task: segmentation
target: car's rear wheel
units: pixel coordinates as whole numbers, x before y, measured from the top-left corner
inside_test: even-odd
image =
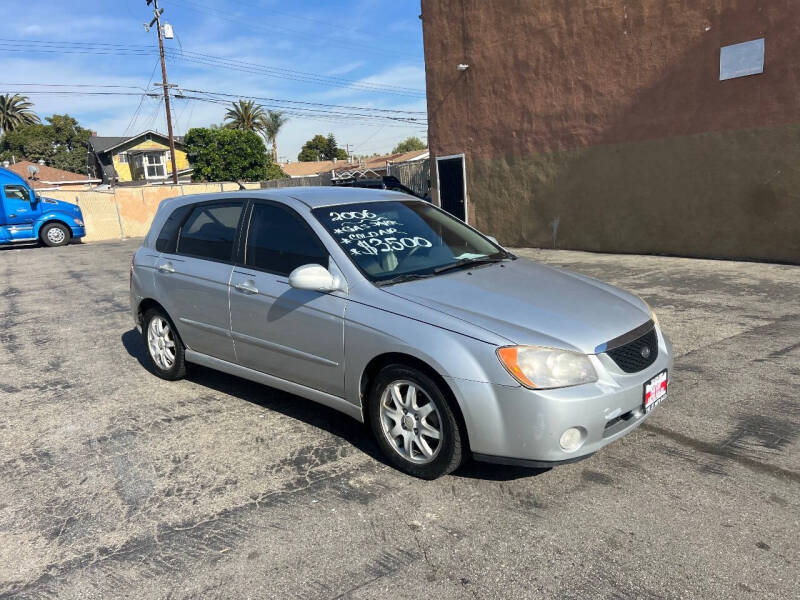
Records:
[[[52,247],[62,246],[68,244],[71,238],[71,233],[68,227],[60,223],[49,223],[43,227],[40,233],[40,240],[46,245]]]
[[[370,426],[381,449],[391,464],[403,471],[420,478],[433,479],[454,471],[462,462],[465,451],[464,436],[457,419],[443,391],[433,379],[421,370],[400,365],[390,365],[381,370],[373,382],[368,399],[369,405],[368,409]]]
[[[156,307],[146,311],[143,321],[143,337],[153,372],[158,376],[167,380],[175,380],[183,378],[186,372],[185,351],[183,344],[169,317]]]

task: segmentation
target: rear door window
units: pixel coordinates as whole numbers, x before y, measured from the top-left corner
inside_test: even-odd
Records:
[[[228,262],[232,261],[233,251],[243,206],[242,202],[231,201],[196,205],[180,230],[177,243],[177,253],[207,259]]]
[[[289,275],[295,268],[307,264],[317,264],[328,267],[328,253],[306,222],[298,215],[289,209],[272,204],[256,202],[253,206],[252,214],[246,241],[244,262],[248,266],[280,275]]]
[[[193,205],[186,205],[175,209],[165,222],[160,232],[156,242],[156,250],[160,252],[169,253],[175,253],[179,230],[186,217],[193,208]]]

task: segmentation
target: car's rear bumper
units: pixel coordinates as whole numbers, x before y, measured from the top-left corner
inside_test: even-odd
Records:
[[[623,372],[605,354],[591,357],[602,377],[596,383],[550,390],[533,390],[518,386],[509,386],[448,378],[449,383],[462,409],[467,428],[471,450],[479,460],[509,464],[523,464],[540,468],[585,458],[614,441],[626,435],[644,422],[651,415],[642,409],[644,383],[663,370],[672,368],[672,346],[663,335],[659,335],[659,356],[651,366],[641,372],[628,374]],[[572,426],[584,430],[582,446],[570,453],[562,449],[559,442],[563,432]]]

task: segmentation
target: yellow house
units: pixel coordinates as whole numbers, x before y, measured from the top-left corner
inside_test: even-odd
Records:
[[[134,182],[139,183],[172,182],[172,168],[168,140],[167,136],[154,131],[147,131],[132,137],[109,137],[92,135],[89,140],[89,165],[95,177],[110,185]],[[183,148],[183,137],[175,136],[175,158],[179,181],[190,181],[192,169]]]

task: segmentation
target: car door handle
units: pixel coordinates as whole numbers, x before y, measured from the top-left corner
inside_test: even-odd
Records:
[[[167,273],[174,273],[175,269],[171,263],[164,263],[166,264],[162,264],[157,267],[160,272]]]
[[[9,214],[8,217],[11,218],[15,218],[18,216],[15,214]]]
[[[243,293],[248,294],[257,294],[258,290],[252,281],[247,281],[242,283],[234,285],[234,288]]]

